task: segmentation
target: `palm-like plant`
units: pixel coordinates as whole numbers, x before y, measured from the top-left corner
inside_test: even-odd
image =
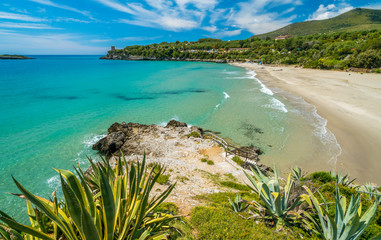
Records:
[[[33,204],[40,211],[53,221],[54,227],[54,235],[43,232],[41,228],[31,220],[32,226],[27,226],[17,222],[4,213],[0,212],[0,219],[3,223],[3,229],[11,229],[24,239],[31,239],[38,238],[51,240],[56,238],[58,228],[66,240],[74,240],[80,239],[86,240],[137,239],[165,239],[165,232],[162,231],[174,217],[164,213],[153,213],[153,209],[166,199],[174,187],[174,183],[158,196],[150,197],[150,193],[157,179],[164,170],[161,166],[157,172],[148,171],[145,166],[145,156],[142,163],[128,165],[123,156],[117,160],[116,166],[113,170],[107,160],[103,160],[103,164],[95,164],[90,160],[93,170],[92,174],[86,175],[80,168],[76,169],[78,177],[69,171],[56,169],[59,173],[66,207],[62,209],[57,206],[57,200],[51,201],[34,195],[25,189],[18,181],[14,179],[17,186],[22,193],[21,197],[27,199],[27,204]],[[28,205],[28,211],[32,207]]]
[[[232,210],[235,212],[241,212],[245,211],[248,207],[249,205],[245,203],[242,199],[241,195],[240,194],[236,194],[236,196],[234,200],[231,200],[229,197],[229,202],[231,205]]]
[[[263,173],[257,166],[257,171],[252,169],[253,176],[250,175],[245,172],[245,173],[251,184],[249,187],[258,194],[264,205],[260,203],[255,201],[249,202],[249,204],[253,205],[257,210],[265,219],[268,218],[273,221],[278,229],[286,225],[290,225],[299,219],[299,212],[294,211],[303,201],[299,195],[295,200],[289,199],[294,186],[294,182],[291,178],[291,174],[289,174],[285,187],[281,190],[278,174],[276,167],[274,167],[274,178],[270,178],[266,173]]]
[[[348,206],[347,205],[347,199],[343,196],[341,196],[340,191],[336,185],[335,208],[335,216],[333,217],[328,214],[328,207],[324,197],[320,194],[324,203],[321,204],[308,187],[304,186],[308,193],[308,195],[304,195],[303,197],[309,204],[312,207],[316,210],[319,218],[319,222],[316,222],[311,216],[307,214],[308,219],[313,223],[315,227],[314,231],[321,235],[322,238],[326,240],[355,240],[359,239],[371,222],[377,210],[378,202],[373,203],[361,217],[361,199],[359,195],[352,196]]]

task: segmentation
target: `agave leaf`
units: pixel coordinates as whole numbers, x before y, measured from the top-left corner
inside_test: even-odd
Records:
[[[62,222],[62,220],[53,212],[51,207],[39,198],[32,194],[23,187],[16,179],[12,177],[16,185],[19,189],[25,196],[28,200],[29,200],[37,207],[42,211],[51,219],[58,224],[58,225],[66,237],[71,240],[72,239],[77,239],[73,230],[70,225],[70,222]]]
[[[115,204],[112,190],[106,177],[102,171],[101,172],[101,181],[100,181],[102,201],[103,206],[102,211],[103,209],[103,216],[105,220],[104,222],[105,226],[105,240],[113,240],[115,219],[116,214],[115,209]]]
[[[73,191],[79,202],[81,202],[84,206],[88,207],[87,198],[86,200],[85,194],[81,185],[77,177],[71,172],[66,170],[58,169],[54,169],[66,179],[67,183]]]
[[[35,229],[29,226],[24,225],[17,222],[11,219],[1,216],[0,215],[0,220],[2,221],[12,228],[17,230],[21,232],[24,232],[38,238],[46,240],[54,240],[54,239],[50,237],[50,236]]]

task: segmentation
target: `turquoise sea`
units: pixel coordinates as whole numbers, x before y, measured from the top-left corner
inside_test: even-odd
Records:
[[[57,174],[52,168],[70,169],[78,163],[86,169],[87,165],[86,156],[96,156],[90,147],[107,132],[107,128],[114,122],[136,122],[148,124],[164,124],[170,120],[175,119],[216,131],[220,131],[222,136],[229,137],[234,143],[260,146],[266,153],[260,157],[264,163],[276,162],[285,167],[297,164],[309,168],[316,168],[334,165],[336,157],[341,151],[333,135],[325,127],[326,121],[316,114],[316,109],[299,98],[275,88],[268,88],[256,78],[254,72],[224,64],[183,62],[117,61],[100,60],[98,56],[35,56],[34,60],[4,60],[0,62],[0,209],[16,217],[20,217],[23,212],[24,201],[6,193],[18,192],[11,178],[13,176],[32,192],[47,198],[59,185]]]

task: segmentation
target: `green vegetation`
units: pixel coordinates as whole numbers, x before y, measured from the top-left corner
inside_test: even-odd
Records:
[[[336,178],[331,176],[331,174],[327,172],[321,171],[323,172],[316,172],[309,175],[310,176],[305,177],[305,179],[310,180],[314,182],[324,184],[330,182],[336,181]]]
[[[214,59],[224,61],[252,61],[261,62],[267,64],[274,64],[297,65],[309,68],[326,69],[337,69],[360,68],[373,69],[378,70],[381,66],[381,30],[347,32],[338,32],[326,34],[318,34],[288,38],[284,40],[276,40],[269,38],[262,40],[258,38],[252,38],[244,40],[226,41],[203,41],[191,42],[169,43],[165,42],[158,44],[154,44],[143,46],[128,46],[123,49],[119,49],[114,51],[109,51],[108,55],[113,54],[120,55],[122,59],[130,56],[139,56],[153,58],[157,60],[185,60],[183,59],[203,60]]]
[[[300,181],[304,176],[303,170],[299,167],[296,166],[291,169],[292,178],[296,181]]]
[[[163,170],[159,165],[154,167],[158,170],[148,172],[145,163],[145,156],[141,164],[128,164],[122,155],[117,161],[114,170],[106,159],[96,165],[90,160],[93,173],[85,174],[81,168],[75,169],[77,176],[67,170],[55,169],[59,173],[64,199],[62,208],[58,205],[58,201],[54,193],[52,201],[34,195],[27,190],[14,178],[14,181],[22,194],[16,195],[26,200],[31,227],[17,222],[5,213],[0,212],[0,234],[5,239],[33,239],[37,238],[50,240],[57,239],[66,239],[70,240],[83,239],[93,240],[100,239],[161,239],[165,237],[168,224],[174,217],[168,214],[157,213],[153,214],[154,210],[166,199],[173,189],[173,184],[160,194],[155,196],[150,196],[151,191]],[[37,217],[40,213],[48,217],[53,228],[49,228],[41,221]]]
[[[201,135],[197,132],[194,131],[187,135],[188,139],[190,137],[198,138],[201,138]]]
[[[225,187],[231,188],[236,190],[245,191],[250,191],[251,189],[246,185],[241,184],[231,181],[221,181],[220,184]]]
[[[20,55],[15,55],[3,54],[5,55],[0,55],[0,59],[16,59],[14,60],[21,59],[34,59],[32,58]]]
[[[249,206],[248,204],[242,201],[242,198],[240,194],[236,194],[236,196],[234,200],[231,200],[229,197],[229,201],[231,205],[233,211],[236,212],[242,212],[248,208]]]
[[[209,165],[214,165],[214,161],[210,160],[208,160],[207,163]]]
[[[291,174],[288,175],[287,182],[282,191],[280,184],[277,170],[274,166],[274,178],[270,178],[267,174],[263,172],[257,167],[256,171],[252,169],[252,176],[244,172],[251,183],[252,184],[248,186],[259,195],[261,202],[255,201],[249,202],[249,204],[253,205],[258,214],[256,215],[260,218],[266,221],[273,222],[277,229],[280,229],[286,226],[290,226],[294,224],[298,224],[301,219],[296,209],[302,202],[302,196],[297,196],[291,199],[291,193],[293,192],[294,184],[293,180],[291,180]]]
[[[203,158],[199,161],[203,162],[207,162],[209,160],[205,158]]]
[[[264,39],[268,37],[273,38],[282,35],[302,36],[314,34],[330,33],[335,32],[348,32],[352,31],[369,30],[376,29],[381,30],[381,10],[365,9],[357,8],[330,19],[300,22],[291,24],[275,31],[259,35],[253,36],[253,38],[259,38]]]
[[[222,239],[297,239],[358,240],[371,239],[381,234],[381,209],[378,195],[379,189],[375,186],[367,184],[358,188],[350,187],[348,175],[319,172],[302,177],[303,169],[293,168],[296,173],[290,173],[286,180],[282,179],[274,166],[274,174],[261,172],[258,168],[250,173],[245,172],[250,184],[246,186],[239,183],[232,174],[213,174],[199,170],[217,185],[229,191],[196,196],[194,199],[202,205],[192,209],[189,218],[177,216],[181,210],[174,203],[164,202],[174,188],[174,184],[154,197],[150,193],[164,171],[163,166],[153,163],[146,167],[145,161],[134,163],[127,163],[121,155],[113,169],[108,161],[103,159],[101,163],[95,163],[90,159],[92,171],[86,174],[79,168],[74,170],[76,174],[66,170],[56,169],[60,176],[64,200],[59,202],[54,192],[51,200],[38,197],[29,192],[18,182],[14,180],[21,193],[15,195],[26,200],[30,226],[16,222],[12,217],[0,211],[0,238],[8,240],[13,239],[66,239],[70,240],[83,239]],[[294,183],[293,178],[299,178]]]
[[[242,167],[244,165],[244,161],[239,157],[237,156],[235,156],[231,159],[240,166]]]
[[[354,179],[350,180],[350,178],[349,174],[343,175],[342,176],[342,171],[340,171],[337,175],[334,170],[332,171],[330,171],[331,176],[336,179],[336,182],[344,186],[348,186],[356,180],[357,179]]]
[[[310,221],[315,225],[314,231],[320,234],[321,237],[326,240],[347,239],[352,239],[354,240],[359,239],[366,229],[370,224],[376,213],[379,202],[375,202],[369,207],[365,213],[361,217],[361,199],[358,194],[352,196],[348,208],[346,197],[342,196],[337,186],[336,185],[335,208],[335,212],[334,217],[331,217],[325,200],[323,197],[324,204],[320,204],[318,200],[307,186],[305,187],[309,195],[310,196],[305,198],[309,205],[316,210],[319,218],[319,222],[317,222],[311,217],[309,217]]]

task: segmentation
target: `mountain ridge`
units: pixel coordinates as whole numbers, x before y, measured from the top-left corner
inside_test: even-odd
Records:
[[[327,19],[323,20],[315,20],[300,22],[293,23],[274,31],[253,36],[249,38],[257,38],[264,39],[268,37],[273,38],[283,35],[298,36],[302,36],[321,33],[344,32],[353,31],[381,29],[381,10],[370,9],[362,8],[357,8],[332,18]]]

